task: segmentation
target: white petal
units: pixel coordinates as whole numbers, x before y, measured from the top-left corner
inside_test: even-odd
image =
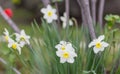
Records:
[[[26,44],[24,41],[20,41],[20,42],[19,46],[22,47]]]
[[[9,38],[8,42],[10,43],[14,43],[14,40],[10,38]]]
[[[67,42],[67,46],[71,46],[73,45],[69,42]]]
[[[98,40],[101,42],[105,37],[106,36],[102,35],[98,37]]]
[[[66,18],[64,17],[60,17],[61,21],[65,22],[66,20]]]
[[[53,19],[49,18],[46,19],[48,23],[52,23]]]
[[[63,13],[65,14],[63,14],[66,19],[66,12]]]
[[[5,30],[4,34],[7,35],[9,35],[9,33],[7,29],[5,27],[4,31]]]
[[[44,15],[43,18],[46,19],[49,17],[46,15]]]
[[[55,46],[56,49],[60,49],[61,47],[61,45],[59,44]]]
[[[68,61],[66,62],[70,63],[74,63],[74,58],[70,58],[66,60]]]
[[[63,22],[63,28],[65,29],[67,25],[66,26],[66,22]]]
[[[41,11],[44,15],[47,11],[45,8],[42,8]]]
[[[57,15],[55,14],[53,14],[52,18],[55,20],[57,20]]]
[[[64,63],[68,60],[67,59],[63,58],[60,58],[60,63]]]
[[[56,9],[52,9],[53,13],[56,13]]]
[[[77,53],[76,55],[75,51],[70,51],[69,49],[68,53],[69,51],[70,57],[77,57]]]
[[[93,50],[96,55],[100,50],[101,49],[99,49],[95,47],[94,46]]]
[[[15,43],[14,40],[13,41],[10,37],[8,41],[8,46],[9,48],[12,47],[12,44]]]
[[[20,40],[20,38],[18,37],[16,37],[16,41],[19,42]]]
[[[52,9],[51,5],[47,5],[47,10],[52,10]]]
[[[21,48],[20,47],[17,48],[20,56],[21,53]]]
[[[60,44],[65,45],[66,45],[66,41],[60,41]]]
[[[69,20],[69,25],[72,26],[73,24],[72,20]]]
[[[74,52],[73,51],[71,55],[74,57],[77,57],[77,54]]]
[[[12,45],[10,42],[8,45],[9,49]]]
[[[103,41],[101,43],[103,47],[108,47],[109,44]]]
[[[25,31],[23,30],[21,30],[21,35],[26,36]]]
[[[99,51],[104,51],[104,47],[103,47],[99,49],[101,50]]]
[[[56,50],[56,54],[58,57],[62,57],[62,54],[63,52],[59,50],[57,52]]]
[[[88,46],[89,48],[95,45],[96,44],[96,40],[92,40],[94,41],[90,42]]]
[[[27,39],[30,39],[30,36],[26,36]]]
[[[66,49],[70,51],[75,51],[75,49],[71,46],[67,44]]]
[[[16,41],[18,41],[19,43],[20,38],[20,34],[16,33],[15,32],[16,37]]]

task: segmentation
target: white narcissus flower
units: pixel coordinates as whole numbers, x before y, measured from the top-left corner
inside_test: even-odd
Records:
[[[66,62],[70,63],[74,63],[74,57],[77,57],[77,54],[73,51],[66,50],[68,51],[57,50],[59,51],[56,51],[56,54],[59,58],[60,56],[60,63],[65,63]]]
[[[109,44],[103,41],[105,37],[106,36],[102,35],[97,38],[99,39],[94,39],[91,43],[90,42],[88,46],[89,48],[93,46],[94,46],[93,50],[96,55],[99,51],[104,51],[104,49],[106,46],[107,48]]]
[[[6,31],[2,33],[4,33],[4,37],[7,42],[8,42],[8,41],[10,38],[8,30],[5,28],[4,30]]]
[[[67,16],[66,18],[66,13],[63,13],[65,14],[61,17],[60,18],[63,23],[63,28],[66,28],[67,24],[66,23],[67,19],[66,21]],[[73,22],[70,18],[68,22],[70,23],[68,23],[71,27],[73,24]]]
[[[56,49],[61,50],[68,50],[75,51],[74,48],[73,48],[71,43],[69,42],[64,41],[60,41],[60,43],[55,46]]]
[[[15,32],[16,38],[16,40],[18,43],[19,41],[22,47],[26,44],[30,44],[29,40],[30,38],[30,36],[26,35],[25,31],[23,30],[21,30],[20,34],[16,33]]]
[[[14,49],[14,50],[18,50],[19,54],[21,54],[21,45],[14,41],[15,40],[9,39],[8,42],[8,47]]]
[[[42,8],[41,11],[44,15],[43,18],[47,20],[46,21],[49,23],[52,23],[53,20],[57,20],[56,9],[52,8],[51,5],[48,5],[47,8]]]
[[[56,54],[59,58],[60,56],[60,63],[65,63],[66,62],[70,63],[74,63],[74,57],[77,57],[77,54],[75,53],[75,49],[73,48],[71,43],[69,42],[63,41],[59,41],[61,42],[54,47],[59,50],[56,51]]]

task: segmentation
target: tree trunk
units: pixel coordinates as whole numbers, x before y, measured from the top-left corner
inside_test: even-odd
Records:
[[[82,15],[84,15],[84,19],[86,20],[87,27],[88,26],[91,38],[91,39],[95,39],[96,37],[93,25],[92,18],[90,12],[89,1],[87,0],[79,0],[80,2],[81,8],[83,12],[82,11]]]

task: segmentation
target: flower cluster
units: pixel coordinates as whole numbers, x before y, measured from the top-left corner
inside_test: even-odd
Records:
[[[93,50],[96,55],[99,51],[104,51],[104,49],[106,46],[107,48],[109,44],[103,41],[105,37],[106,36],[102,35],[97,38],[99,39],[94,39],[88,46],[89,48],[93,46],[94,46]]]
[[[74,57],[77,57],[77,54],[75,53],[75,49],[73,48],[71,43],[70,42],[60,41],[61,42],[54,47],[57,49],[56,54],[59,58],[60,56],[60,63],[65,63],[66,62],[70,63],[74,63]]]
[[[30,36],[26,35],[24,30],[21,30],[20,35],[19,33],[15,33],[12,35],[15,35],[15,41],[12,37],[11,35],[10,37],[8,30],[6,28],[5,31],[2,33],[4,33],[4,37],[5,39],[8,43],[8,47],[14,49],[14,50],[18,50],[19,54],[21,54],[21,48],[25,46],[24,45],[28,44],[29,46],[30,42],[29,43]]]
[[[52,8],[51,4],[50,6],[49,4],[46,8],[42,8],[41,11],[44,15],[43,18],[49,23],[53,23],[51,22],[58,19],[58,17],[56,13],[56,9]],[[67,24],[66,23],[66,13],[64,13],[64,15],[60,17],[60,18],[63,23],[62,26],[63,24],[63,28],[66,28]],[[68,23],[71,27],[73,25],[73,21],[70,19],[69,18],[69,23]]]
[[[56,54],[59,58],[60,56],[60,63],[65,63],[66,62],[70,63],[74,63],[74,57],[77,57],[77,54],[75,53],[75,49],[73,48],[71,43],[69,42],[63,41],[59,41],[61,42],[54,47],[59,50],[56,51]],[[109,44],[108,43],[103,41],[105,37],[106,36],[102,35],[100,36],[96,39],[95,39],[91,42],[90,42],[88,46],[90,49],[93,45],[94,46],[93,49],[94,53],[96,54],[101,51],[104,51],[104,49],[106,46],[107,48]],[[52,8],[51,4],[50,6],[49,4],[46,8],[42,8],[41,11],[44,15],[43,17],[48,23],[52,23],[52,21],[57,20],[58,16],[56,14],[56,9]],[[64,23],[62,24],[64,29],[65,27],[66,29],[67,23],[66,25],[67,17],[65,12],[63,15],[63,16],[60,17],[60,20]],[[70,18],[68,21],[68,25],[71,26],[73,25],[73,22]]]
[[[63,28],[66,28],[67,24],[66,23],[67,19],[66,21],[67,16],[66,18],[66,12],[63,14],[64,15],[60,17],[60,18],[63,23],[62,26],[63,24]],[[68,22],[71,27],[73,24],[73,22],[70,18]]]

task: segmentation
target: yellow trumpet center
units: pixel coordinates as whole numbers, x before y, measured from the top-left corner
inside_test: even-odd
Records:
[[[68,52],[64,52],[63,54],[63,58],[69,58],[69,53]]]
[[[13,45],[12,43],[12,48],[15,49],[17,49],[17,44],[15,42]]]
[[[64,50],[65,50],[65,46],[62,46],[61,49]]]
[[[54,12],[50,11],[47,13],[50,18],[53,14],[53,13]]]
[[[96,43],[96,48],[101,48],[102,46],[100,42]]]
[[[20,39],[21,41],[25,41],[25,39],[22,35]]]

